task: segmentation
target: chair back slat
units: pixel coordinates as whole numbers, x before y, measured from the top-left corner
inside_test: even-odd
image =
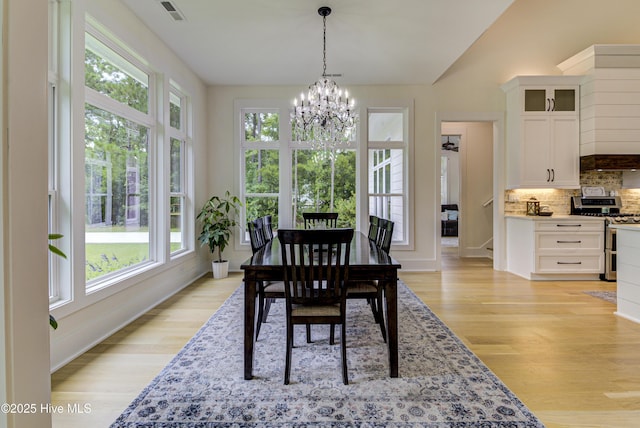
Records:
[[[265,242],[271,241],[273,239],[274,233],[273,235],[272,221],[272,217],[271,215],[267,215],[263,217],[262,216],[263,224],[263,234]]]
[[[307,212],[302,213],[304,221],[304,229],[311,229],[324,228],[326,229],[337,228],[338,213],[332,212],[325,213]]]

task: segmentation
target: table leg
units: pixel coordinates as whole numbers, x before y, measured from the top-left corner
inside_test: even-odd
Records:
[[[385,293],[387,333],[387,339],[389,355],[389,359],[390,377],[395,378],[399,377],[398,368],[398,336],[397,313],[397,279],[385,282]]]
[[[244,320],[244,379],[248,380],[252,379],[253,358],[254,353],[255,315],[256,287],[256,281],[254,280],[245,278],[244,282],[245,290],[245,296],[244,309],[245,309]]]

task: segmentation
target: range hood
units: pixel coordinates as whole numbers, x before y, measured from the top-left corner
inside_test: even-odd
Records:
[[[580,156],[580,171],[631,171],[640,170],[640,154],[592,154],[594,155]]]
[[[610,45],[593,45],[558,65],[565,75],[582,75],[580,86],[580,171],[625,171],[640,170],[640,44],[612,44]]]

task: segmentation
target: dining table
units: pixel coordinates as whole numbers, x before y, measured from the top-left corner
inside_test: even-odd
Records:
[[[376,280],[383,286],[389,369],[389,376],[396,379],[399,375],[398,367],[397,291],[398,273],[401,265],[386,252],[377,246],[369,238],[367,234],[356,231],[351,242],[349,266],[349,281],[363,281]],[[253,376],[254,350],[256,315],[256,300],[259,281],[284,281],[284,269],[281,259],[281,246],[276,236],[241,264],[241,268],[244,272],[244,378],[249,381]]]

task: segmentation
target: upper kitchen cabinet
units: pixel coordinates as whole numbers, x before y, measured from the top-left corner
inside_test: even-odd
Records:
[[[507,173],[507,188],[579,188],[579,139],[580,135],[579,122],[579,87],[582,76],[518,76],[501,86],[507,97],[506,167]]]

